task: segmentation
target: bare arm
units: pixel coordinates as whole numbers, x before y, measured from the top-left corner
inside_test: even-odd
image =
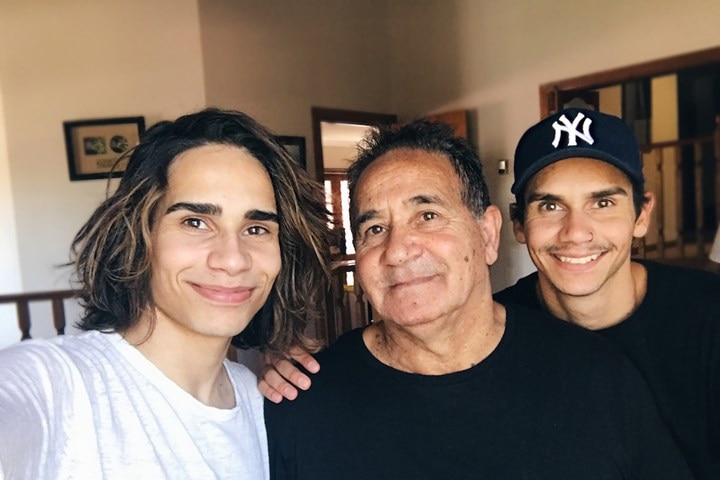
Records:
[[[261,393],[269,400],[275,403],[280,403],[283,399],[294,400],[298,394],[298,389],[307,390],[311,384],[311,379],[290,361],[293,360],[298,363],[310,373],[317,373],[320,368],[319,363],[307,352],[299,348],[295,348],[290,351],[289,359],[265,355],[265,364],[258,386]]]

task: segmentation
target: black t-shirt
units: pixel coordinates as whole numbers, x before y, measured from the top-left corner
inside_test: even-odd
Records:
[[[655,399],[661,416],[667,425],[698,480],[720,479],[720,276],[707,272],[668,266],[649,261],[639,261],[647,270],[647,292],[643,301],[633,314],[619,324],[596,332],[614,341],[635,365],[647,383]],[[536,286],[538,279],[537,272],[517,281],[516,285],[497,293],[494,298],[502,304],[515,304],[538,310],[545,310],[537,296]]]
[[[661,422],[645,384],[623,354],[607,340],[576,327],[519,307],[508,307],[505,332],[498,346],[486,359],[470,369],[446,375],[431,376],[401,372],[379,362],[364,345],[361,329],[348,333],[317,357],[323,368],[313,378],[313,386],[294,401],[264,405],[269,444],[271,477],[275,479],[349,479],[585,479],[690,479],[685,463]]]

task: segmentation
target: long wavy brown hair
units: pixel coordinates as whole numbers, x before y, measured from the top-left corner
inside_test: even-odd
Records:
[[[139,145],[126,154],[128,164],[116,190],[98,207],[73,239],[70,258],[82,290],[80,296],[85,312],[78,324],[80,329],[123,332],[138,322],[142,313],[154,306],[150,287],[153,220],[158,206],[168,187],[168,170],[174,159],[187,150],[210,144],[233,146],[245,149],[261,163],[269,174],[274,190],[279,219],[279,238],[282,266],[266,303],[243,332],[233,338],[233,344],[243,348],[256,347],[277,352],[286,352],[290,346],[299,345],[312,348],[313,344],[304,334],[306,325],[322,314],[322,295],[327,290],[329,254],[328,215],[321,186],[310,179],[267,129],[242,112],[209,108],[198,112],[156,124],[143,135]]]

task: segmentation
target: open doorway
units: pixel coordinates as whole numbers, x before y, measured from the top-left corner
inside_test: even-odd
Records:
[[[327,315],[325,321],[316,326],[316,335],[329,346],[341,334],[354,328],[367,324],[371,317],[371,310],[355,281],[355,257],[349,218],[349,193],[347,181],[347,167],[357,154],[357,145],[371,129],[380,125],[397,123],[397,116],[393,114],[366,112],[312,107],[312,124],[316,179],[325,187],[327,209],[332,213],[331,227],[335,233],[331,248],[332,268],[332,286],[326,300]]]
[[[352,233],[350,229],[348,216],[349,200],[347,185],[347,167],[357,154],[357,145],[371,129],[380,125],[397,123],[397,116],[393,114],[376,113],[312,107],[312,120],[316,178],[325,188],[328,208],[332,214],[333,220],[332,227],[337,233],[332,252],[333,260],[354,260],[354,250],[352,246]]]

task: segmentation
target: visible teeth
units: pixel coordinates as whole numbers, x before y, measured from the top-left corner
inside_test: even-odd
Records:
[[[559,260],[565,263],[576,264],[585,264],[595,260],[600,256],[600,253],[585,257],[572,257],[556,256]]]

